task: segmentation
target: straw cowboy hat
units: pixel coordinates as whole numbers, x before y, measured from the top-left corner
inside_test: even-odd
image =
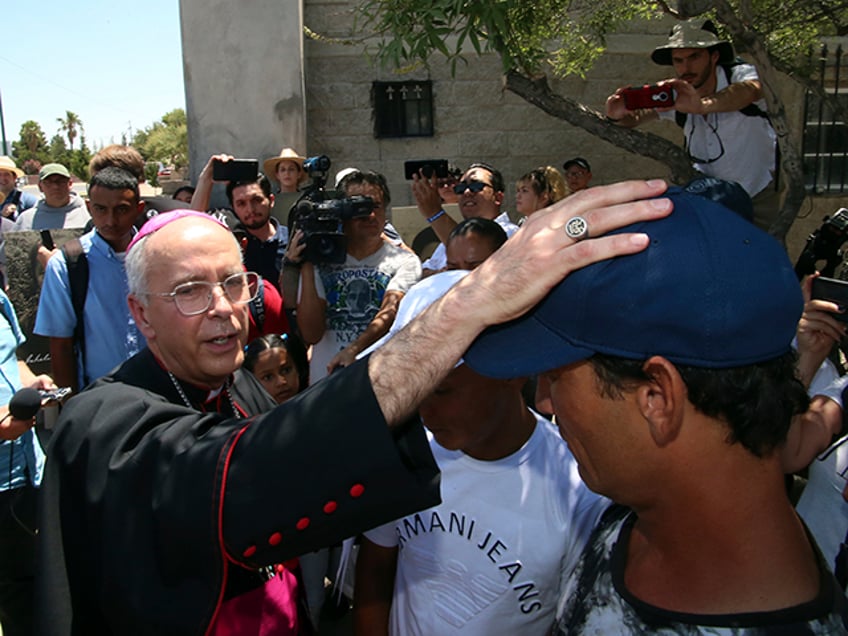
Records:
[[[670,32],[668,43],[658,47],[652,52],[651,57],[656,64],[663,65],[672,65],[672,50],[689,48],[700,49],[715,47],[719,54],[718,64],[729,64],[734,60],[735,56],[732,45],[728,41],[719,39],[715,27],[711,21],[688,20],[676,24]]]
[[[17,178],[24,176],[24,172],[16,166],[15,162],[8,156],[0,156],[0,170],[4,170],[12,172],[16,175]]]
[[[283,161],[291,161],[297,164],[302,171],[303,167],[303,163],[306,157],[300,156],[293,148],[283,148],[279,156],[270,158],[264,161],[263,167],[264,169],[264,174],[270,178],[276,180],[275,176],[278,164]]]

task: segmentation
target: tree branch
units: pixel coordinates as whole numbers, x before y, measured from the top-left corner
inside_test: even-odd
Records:
[[[692,179],[697,173],[691,166],[691,161],[680,146],[654,134],[609,124],[601,114],[575,101],[551,91],[546,78],[542,76],[532,79],[515,71],[509,71],[505,77],[505,85],[507,89],[550,115],[566,121],[612,144],[629,152],[654,159],[666,165],[671,170],[671,180],[675,183],[682,184]]]

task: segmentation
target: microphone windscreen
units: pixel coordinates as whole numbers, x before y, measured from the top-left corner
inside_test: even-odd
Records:
[[[41,407],[41,394],[35,389],[29,388],[25,388],[16,392],[12,397],[9,403],[9,411],[14,419],[27,420],[33,418]]]

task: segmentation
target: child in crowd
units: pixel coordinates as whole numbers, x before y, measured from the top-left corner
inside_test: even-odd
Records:
[[[526,217],[538,210],[548,206],[564,198],[568,192],[565,180],[557,169],[551,166],[542,166],[531,171],[522,176],[516,183],[516,196],[515,203],[516,211]]]
[[[293,334],[270,334],[255,339],[246,347],[243,367],[254,375],[263,387],[277,403],[283,403],[306,388],[309,383],[309,366],[305,347],[300,338]]]

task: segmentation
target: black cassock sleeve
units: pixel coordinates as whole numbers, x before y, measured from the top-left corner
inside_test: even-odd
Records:
[[[225,419],[217,413],[204,414],[166,401],[157,395],[123,383],[103,383],[68,401],[51,443],[43,487],[41,545],[38,601],[44,633],[201,633],[218,604],[233,560],[251,568],[273,563],[331,544],[363,530],[439,503],[439,476],[421,425],[416,422],[389,431],[369,383],[366,359],[336,373],[268,413],[246,420]]]
[[[224,467],[222,528],[228,556],[255,567],[295,556],[332,544],[370,528],[439,503],[438,471],[420,423],[411,422],[390,432],[385,422],[367,377],[367,361],[361,361],[344,372],[334,373],[284,405],[252,421],[240,434]]]

